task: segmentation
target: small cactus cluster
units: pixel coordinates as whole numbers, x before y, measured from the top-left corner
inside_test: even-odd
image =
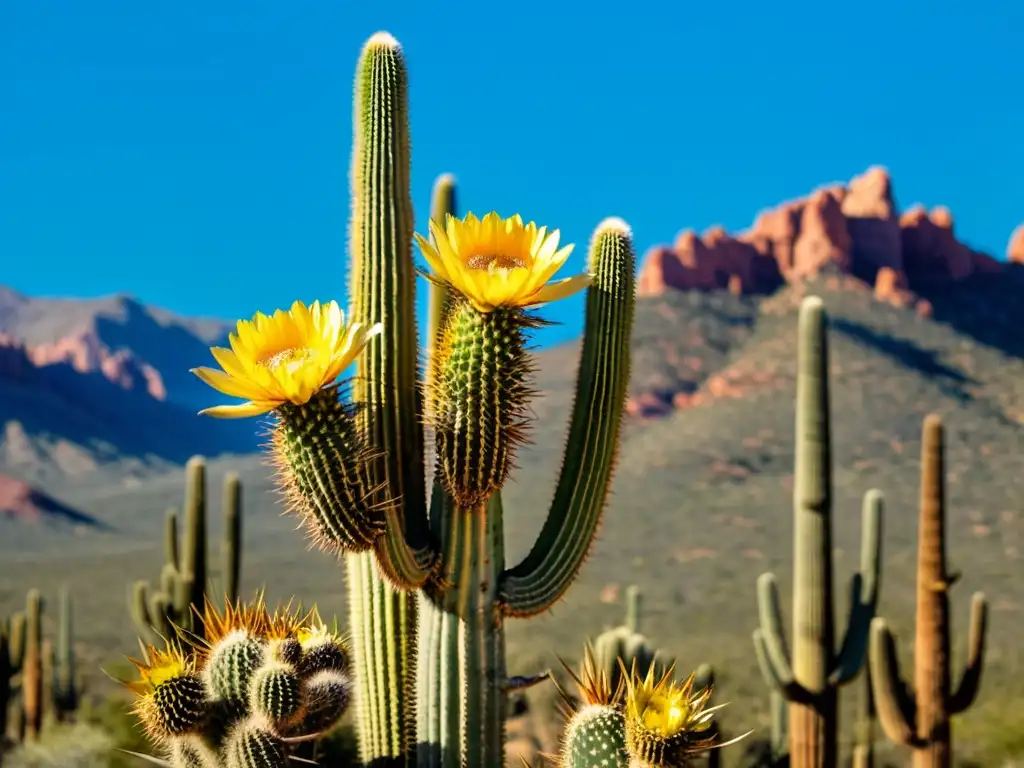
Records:
[[[315,608],[307,614],[285,607],[270,613],[261,596],[249,604],[227,602],[222,612],[207,601],[202,617],[203,636],[178,628],[178,636],[159,649],[152,645],[144,646],[143,659],[131,659],[140,677],[125,684],[137,695],[135,710],[150,739],[163,750],[165,764],[174,768],[283,768],[291,763],[296,745],[314,739],[333,726],[346,713],[351,697],[349,649],[336,630],[322,622]]]
[[[160,574],[159,589],[153,590],[145,580],[135,582],[131,591],[129,607],[136,629],[147,643],[157,645],[174,635],[174,626],[201,632],[203,627],[194,623],[194,618],[203,608],[208,586],[206,505],[207,501],[205,460],[196,455],[187,463],[184,511],[184,541],[179,538],[178,511],[171,509],[166,512],[164,538],[164,564]],[[238,476],[230,472],[224,477],[222,510],[223,524],[221,547],[221,584],[223,596],[232,602],[237,599],[241,560],[241,485]]]
[[[606,670],[597,663],[592,647],[587,645],[580,673],[567,668],[578,689],[577,701],[563,693],[569,713],[559,759],[560,768],[681,768],[690,764],[695,756],[737,742],[748,734],[723,744],[718,742],[714,713],[726,705],[709,706],[713,688],[698,685],[696,673],[681,681],[674,679],[674,664],[661,675],[652,666],[642,675],[635,664],[628,670],[620,659],[621,682],[613,688]]]
[[[62,587],[59,593],[56,644],[42,633],[44,601],[39,590],[30,590],[27,595],[25,611],[16,613],[0,622],[0,759],[3,753],[5,736],[14,743],[37,740],[46,722],[63,722],[79,708],[82,687],[74,655],[71,596],[66,587]]]

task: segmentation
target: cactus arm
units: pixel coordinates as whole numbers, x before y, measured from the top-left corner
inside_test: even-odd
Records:
[[[150,604],[149,585],[145,580],[135,581],[131,588],[129,603],[129,611],[136,630],[142,637],[144,642],[155,645],[159,643],[159,638],[154,629],[154,618],[150,613]]]
[[[924,742],[917,735],[915,731],[912,701],[905,694],[893,637],[883,618],[874,618],[871,628],[869,659],[875,704],[879,721],[888,738],[895,743],[916,748],[923,746]]]
[[[757,597],[759,613],[759,629],[754,632],[755,651],[765,680],[773,690],[777,690],[787,701],[809,704],[814,698],[812,693],[796,681],[790,659],[790,655],[782,622],[782,614],[776,578],[773,573],[764,573],[757,580]]]
[[[73,611],[70,593],[65,585],[61,587],[59,598],[59,619],[57,645],[55,651],[54,685],[56,713],[59,719],[63,719],[64,714],[77,708],[79,698],[78,681],[75,664],[73,633]]]
[[[223,524],[221,547],[223,592],[227,600],[233,603],[237,600],[240,575],[241,554],[242,550],[241,483],[236,473],[228,473],[224,479],[222,508]]]
[[[635,634],[640,632],[639,627],[642,597],[638,585],[630,585],[626,591],[626,620],[625,625],[631,633]]]
[[[438,226],[444,229],[447,215],[456,215],[456,191],[454,175],[444,174],[437,178],[432,191],[431,218]],[[439,281],[431,281],[429,289],[429,303],[427,345],[432,349],[436,342],[440,331],[443,327],[447,315],[449,291],[447,285]],[[433,243],[433,234],[429,235]]]
[[[597,227],[590,248],[589,263],[593,281],[587,292],[585,326],[573,411],[561,470],[550,511],[535,544],[525,559],[505,573],[502,580],[502,598],[507,616],[531,616],[550,608],[567,590],[586,557],[599,527],[616,457],[629,377],[631,332],[635,299],[633,239],[627,226],[619,219],[608,219]]]
[[[374,545],[379,565],[385,576],[401,587],[416,588],[425,582],[437,553],[429,537],[423,443],[422,393],[418,383],[418,354],[415,303],[415,272],[412,250],[414,222],[410,188],[410,149],[407,69],[400,46],[392,36],[379,32],[366,43],[359,58],[355,83],[352,170],[352,212],[351,235],[353,320],[369,326],[382,322],[383,332],[373,337],[360,354],[352,390],[354,400],[360,407],[360,425],[371,449],[378,453],[373,468],[373,480],[387,515],[386,533]]]
[[[177,570],[180,564],[179,555],[178,526],[177,521],[178,513],[173,507],[166,511],[164,523],[164,553],[165,565],[171,565]]]
[[[950,714],[960,714],[974,702],[979,689],[984,663],[984,652],[987,634],[988,616],[987,603],[982,593],[975,593],[972,598],[970,624],[968,639],[968,656],[965,668],[956,690],[951,696],[949,704]]]
[[[23,664],[27,632],[27,615],[23,612],[19,611],[12,615],[9,621],[9,653],[11,662],[15,670],[19,670]]]
[[[181,579],[178,592],[175,596],[175,620],[185,624],[185,628],[192,629],[197,622],[192,622],[191,605],[200,608],[204,605],[206,586],[206,471],[205,459],[194,455],[186,464],[185,533],[184,544],[179,572]],[[201,632],[201,625],[194,628]]]
[[[845,685],[857,675],[863,665],[869,642],[871,622],[876,612],[880,581],[881,546],[881,530],[884,511],[884,501],[880,490],[870,490],[864,495],[862,511],[862,527],[860,571],[851,578],[850,611],[845,634],[830,680],[837,685]]]

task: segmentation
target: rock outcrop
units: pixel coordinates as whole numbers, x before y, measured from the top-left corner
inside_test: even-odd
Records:
[[[951,212],[942,206],[929,210],[914,205],[901,214],[896,206],[891,178],[885,169],[874,166],[845,185],[833,185],[818,190],[805,198],[782,204],[759,215],[750,230],[731,236],[718,226],[701,235],[685,229],[671,246],[655,246],[645,255],[638,278],[639,295],[656,295],[671,289],[727,289],[750,294],[768,294],[785,284],[829,274],[852,276],[874,287],[875,297],[901,306],[916,305],[915,289],[940,282],[959,281],[976,274],[999,272],[1005,264],[958,241]],[[1024,264],[1024,224],[1013,235],[1008,250],[1008,261]]]

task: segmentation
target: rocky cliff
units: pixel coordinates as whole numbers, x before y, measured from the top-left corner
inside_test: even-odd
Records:
[[[941,206],[928,211],[916,205],[900,213],[894,198],[892,181],[886,169],[874,166],[844,185],[835,185],[819,189],[807,197],[782,204],[759,215],[750,230],[733,236],[718,226],[700,236],[691,230],[683,230],[672,245],[655,246],[644,257],[639,276],[639,295],[659,295],[670,289],[726,289],[737,294],[768,294],[783,285],[823,275],[847,275],[873,287],[877,298],[902,306],[917,305],[923,315],[929,311],[928,303],[917,295],[919,290],[938,283],[959,281],[976,274],[998,272],[1006,268],[1005,264],[960,242],[955,235],[953,217],[949,210]],[[1024,263],[1024,224],[1012,236],[1007,255],[1010,263]]]

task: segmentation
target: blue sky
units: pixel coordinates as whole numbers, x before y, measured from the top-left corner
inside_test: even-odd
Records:
[[[892,170],[899,203],[945,204],[953,210],[959,235],[970,243],[1002,258],[1010,231],[1024,219],[1024,100],[1024,63],[1019,46],[1024,7],[1006,0],[896,0],[678,3],[631,0],[607,6],[543,0],[467,3],[224,0],[209,2],[5,0],[0,9],[0,282],[32,295],[98,296],[122,291],[180,312],[233,318],[289,304],[294,298],[345,298],[352,76],[359,47],[370,34],[384,28],[401,40],[410,66],[414,188],[418,229],[423,232],[432,180],[446,170],[458,177],[462,210],[512,212],[562,230],[563,240],[578,245],[565,273],[581,269],[591,228],[607,215],[620,215],[632,225],[640,252],[688,227],[746,228],[758,210],[881,163]],[[582,303],[571,299],[546,314],[565,323],[545,341],[578,332]]]

